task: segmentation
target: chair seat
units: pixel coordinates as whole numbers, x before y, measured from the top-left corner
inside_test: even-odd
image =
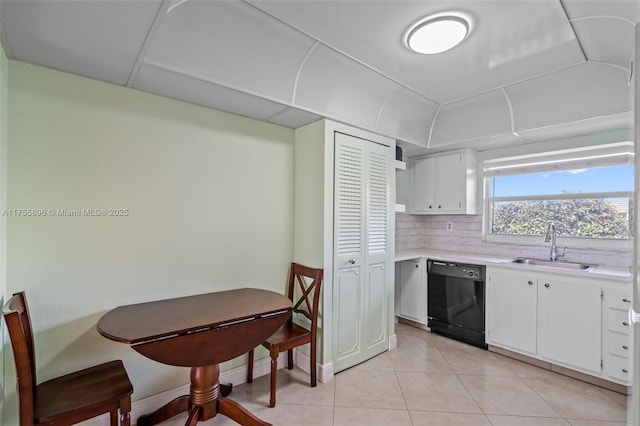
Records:
[[[133,392],[133,388],[125,369],[121,361],[116,360],[55,378],[37,385],[35,399],[35,423],[46,423],[52,420],[91,410],[91,406],[97,409],[113,401],[114,410],[118,410],[118,400],[125,398]]]
[[[270,337],[262,344],[267,348],[270,346],[281,346],[285,343],[294,347],[298,345],[300,340],[309,340],[312,332],[294,323],[292,324],[286,323],[281,327]]]
[[[274,408],[276,401],[277,368],[279,353],[287,351],[287,368],[290,370],[294,368],[294,362],[293,349],[299,346],[309,344],[309,368],[311,379],[311,387],[315,387],[317,382],[316,352],[316,341],[320,294],[323,273],[322,269],[312,268],[293,262],[290,269],[287,290],[288,298],[293,302],[293,316],[261,345],[269,350],[271,361],[270,384],[270,399],[269,406]],[[247,373],[247,382],[252,383],[253,377],[254,349],[248,352]],[[310,330],[292,322],[295,315],[302,315],[310,321]]]

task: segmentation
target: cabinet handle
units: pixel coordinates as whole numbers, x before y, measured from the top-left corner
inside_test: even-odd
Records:
[[[530,280],[526,283],[528,283],[528,285],[533,285],[533,281]]]
[[[416,263],[415,268],[419,268],[419,265],[417,264]]]
[[[625,321],[621,323],[623,324],[621,325],[628,326],[629,324],[629,323]]]
[[[431,209],[434,207],[431,205],[429,205],[428,208]]]
[[[548,287],[549,289],[550,285],[549,283],[545,283],[544,285],[547,289]]]
[[[631,301],[631,300],[624,298],[621,300],[625,303],[630,303]]]
[[[441,209],[443,207],[440,205],[438,205],[438,209]]]
[[[624,350],[628,350],[630,348],[626,345],[622,345],[622,347]]]
[[[348,263],[353,265],[354,264],[356,263],[355,259],[350,259],[349,258]]]
[[[625,369],[620,370],[624,373],[628,373],[628,371],[629,370]]]

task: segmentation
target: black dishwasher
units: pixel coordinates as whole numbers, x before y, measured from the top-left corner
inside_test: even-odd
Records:
[[[481,265],[475,265],[428,259],[427,263],[428,283],[428,325],[433,332],[486,349],[487,345],[485,339],[485,267]]]

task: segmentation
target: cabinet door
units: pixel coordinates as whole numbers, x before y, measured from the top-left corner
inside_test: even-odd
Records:
[[[337,324],[334,328],[334,362],[340,370],[341,363],[348,367],[352,361],[356,364],[361,362],[360,357],[362,350],[361,339],[362,341],[363,293],[362,275],[359,267],[340,268],[337,274],[337,278],[334,282],[334,320]]]
[[[418,260],[400,261],[400,281],[399,285],[400,289],[400,316],[415,321],[425,323],[424,306],[423,280],[424,268],[420,266],[424,261]]]
[[[463,188],[462,155],[458,154],[452,154],[436,157],[435,195],[436,213],[451,213],[460,212],[462,205]]]
[[[335,132],[334,240],[334,287],[333,291],[334,323],[334,371],[338,372],[363,361],[388,349],[388,328],[390,315],[387,301],[391,287],[390,283],[391,273],[387,268],[391,266],[391,256],[389,252],[390,226],[392,210],[390,185],[392,169],[392,150],[387,146]]]
[[[487,309],[488,343],[509,349],[535,355],[537,347],[537,280],[533,277],[520,273],[516,273],[509,271],[489,271],[487,283],[487,298],[488,304]]]
[[[387,146],[371,142],[360,142],[366,146],[365,223],[365,269],[368,273],[364,279],[365,294],[364,299],[365,310],[363,322],[364,326],[364,343],[363,356],[368,359],[388,349],[389,327],[389,321],[392,316],[387,302],[389,294],[393,288],[391,269],[394,254],[389,244],[394,202],[391,198],[391,182],[390,175],[396,172],[393,167],[393,151]]]
[[[435,161],[435,157],[427,157],[425,158],[418,158],[414,160],[413,167],[412,193],[413,199],[413,211],[419,213],[427,213],[436,211],[435,200],[435,178],[436,174]]]
[[[601,288],[563,279],[562,280],[540,276],[538,282],[538,296],[539,300],[538,323],[539,355],[546,359],[573,367],[581,368],[599,374],[601,370],[601,351],[602,311]]]

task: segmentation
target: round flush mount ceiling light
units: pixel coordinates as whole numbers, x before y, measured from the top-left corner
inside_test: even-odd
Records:
[[[471,31],[471,20],[466,15],[456,12],[446,12],[429,16],[419,21],[408,30],[405,36],[406,45],[412,50],[418,53],[425,54],[435,54],[447,51],[464,41]]]

